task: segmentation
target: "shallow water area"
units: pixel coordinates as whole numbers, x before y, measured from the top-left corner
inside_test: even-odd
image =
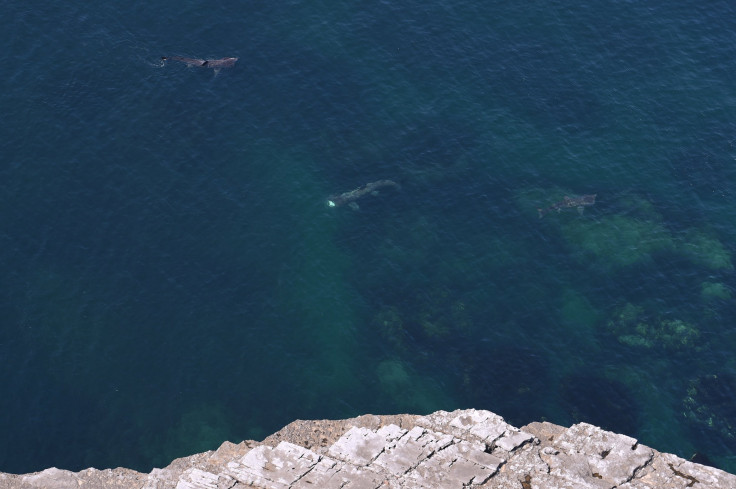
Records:
[[[294,419],[344,418],[366,413],[422,413],[466,407],[492,410],[517,426],[541,419],[564,425],[585,421],[636,437],[644,444],[736,472],[736,281],[734,277],[736,137],[736,10],[730,3],[654,2],[572,7],[562,2],[524,3],[433,0],[375,4],[333,2],[245,5],[224,1],[135,6],[70,4],[32,8],[14,1],[5,8],[12,21],[3,33],[0,145],[0,391],[0,471],[22,473],[53,466],[73,470],[124,466],[144,471],[230,440],[261,439]],[[327,198],[385,178],[397,183],[343,206],[329,207]],[[240,59],[232,69],[213,70],[161,62],[161,56]],[[596,194],[596,204],[579,209],[563,198]]]

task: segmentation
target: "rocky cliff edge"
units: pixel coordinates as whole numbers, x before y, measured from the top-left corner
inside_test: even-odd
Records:
[[[499,416],[488,411],[460,410],[452,412],[439,411],[426,416],[408,415],[380,416],[368,415],[346,420],[295,421],[261,442],[247,441],[236,444],[225,442],[219,449],[175,460],[168,467],[145,474],[122,468],[101,470],[87,469],[76,473],[52,468],[37,473],[20,475],[0,474],[0,488],[24,489],[39,488],[189,489],[288,488],[336,489],[411,488],[575,489],[673,489],[685,488],[736,489],[736,476],[714,468],[693,463],[639,444],[636,439],[583,423],[567,428],[548,423],[532,423],[520,429],[510,426]]]

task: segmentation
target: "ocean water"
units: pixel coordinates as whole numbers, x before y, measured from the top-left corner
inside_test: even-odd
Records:
[[[344,418],[366,413],[421,413],[470,407],[492,410],[517,426],[539,419],[565,425],[585,421],[636,437],[644,444],[736,472],[736,7],[729,1],[617,1],[576,6],[560,1],[509,2],[456,0],[358,2],[296,1],[243,3],[220,0],[101,5],[77,2],[40,6],[14,1],[3,3],[0,143],[0,471],[22,473],[53,466],[73,470],[125,466],[144,471],[167,465],[173,458],[217,447],[225,440],[261,439],[294,419]],[[327,206],[328,197],[385,178],[401,185],[359,199],[357,208]],[[212,71],[159,60],[161,56],[240,57],[233,70]],[[596,205],[538,216],[538,209],[584,194],[597,194]]]

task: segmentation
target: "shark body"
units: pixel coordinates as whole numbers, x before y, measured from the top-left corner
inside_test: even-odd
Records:
[[[358,199],[366,195],[375,193],[379,188],[392,187],[396,189],[400,189],[400,186],[392,180],[381,180],[369,183],[368,183],[356,189],[337,195],[330,196],[327,204],[331,207],[335,207],[353,203]]]
[[[591,206],[595,204],[597,194],[589,194],[587,195],[583,195],[579,197],[573,197],[565,196],[563,200],[555,203],[546,208],[538,208],[539,216],[540,219],[550,212],[555,211],[559,212],[564,209],[576,208],[580,214],[582,214],[585,206]]]
[[[231,68],[234,66],[238,59],[237,57],[229,57],[217,59],[205,59],[191,58],[176,56],[167,57],[166,55],[161,58],[163,63],[168,60],[180,61],[184,63],[191,67],[191,66],[207,68],[212,68],[218,73],[220,69],[227,68]]]

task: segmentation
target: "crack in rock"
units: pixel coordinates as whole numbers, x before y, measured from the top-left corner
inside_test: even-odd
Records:
[[[671,489],[687,487],[706,487],[710,489],[736,489],[736,475],[681,459],[675,455],[658,452],[625,435],[620,435],[583,423],[566,428],[548,423],[531,423],[520,430],[505,423],[501,417],[485,411],[466,410],[450,412],[441,411],[425,416],[407,415],[365,416],[351,420],[296,422],[261,442],[224,443],[218,450],[176,460],[167,467],[144,474],[125,469],[85,470],[76,473],[52,468],[34,474],[16,475],[0,473],[0,486],[4,489],[40,489],[66,487],[105,487],[111,489],[233,489],[243,487],[278,489],[425,489],[479,487],[487,489],[537,489],[546,488],[575,489]],[[321,438],[330,442],[317,443]]]

